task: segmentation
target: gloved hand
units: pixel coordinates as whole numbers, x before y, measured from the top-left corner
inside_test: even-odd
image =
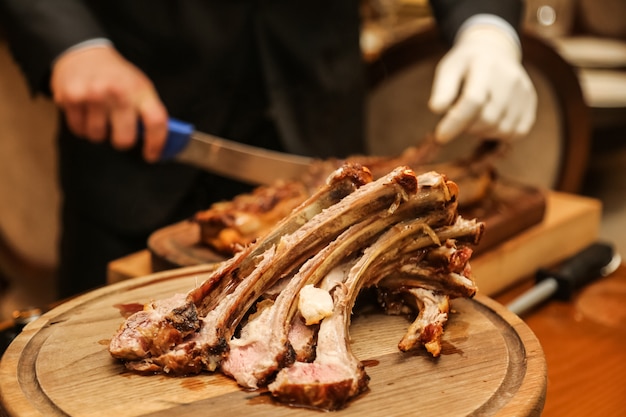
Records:
[[[446,143],[464,132],[487,138],[509,140],[522,137],[528,133],[535,121],[537,102],[536,91],[527,73],[521,63],[521,49],[511,35],[497,26],[485,24],[478,24],[469,27],[459,34],[452,49],[446,54],[437,66],[429,106],[431,110],[437,114],[445,114],[436,127],[435,138],[441,143]]]

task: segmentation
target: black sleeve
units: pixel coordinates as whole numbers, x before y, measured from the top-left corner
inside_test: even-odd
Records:
[[[452,43],[458,30],[465,20],[476,14],[491,14],[499,16],[509,23],[514,29],[519,30],[523,9],[523,0],[430,0],[431,7],[441,33],[448,42]]]
[[[62,52],[68,48],[84,40],[100,37],[106,37],[106,35],[88,9],[81,0],[0,0],[0,25],[9,43],[12,54],[25,75],[33,93],[41,92],[49,94],[49,78],[52,61]]]

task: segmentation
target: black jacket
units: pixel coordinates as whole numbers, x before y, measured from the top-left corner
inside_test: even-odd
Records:
[[[274,0],[0,0],[0,18],[14,55],[34,92],[47,92],[51,61],[67,48],[81,41],[96,37],[110,38],[118,50],[152,79],[171,116],[193,122],[200,129],[247,143],[316,156],[341,156],[362,151],[365,82],[359,46],[359,0],[320,0],[312,1]],[[147,233],[172,221],[181,204],[198,185],[201,177],[204,187],[210,190],[208,200],[228,198],[230,193],[242,190],[219,178],[205,175],[192,168],[170,163],[151,165],[143,163],[138,152],[116,152],[107,145],[96,145],[73,137],[64,125],[60,134],[61,178],[66,204],[105,227],[129,234]],[[475,12],[497,13],[516,26],[520,16],[521,2],[517,0],[432,0],[433,9],[446,39],[452,39],[459,25]],[[274,139],[270,125],[276,126],[281,140]]]

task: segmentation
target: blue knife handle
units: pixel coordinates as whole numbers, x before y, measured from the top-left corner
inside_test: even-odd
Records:
[[[172,159],[177,154],[186,146],[189,141],[191,136],[195,129],[193,125],[173,118],[168,118],[168,135],[162,152],[161,159],[164,160]]]

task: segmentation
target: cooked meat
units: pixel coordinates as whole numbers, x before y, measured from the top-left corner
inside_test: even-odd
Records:
[[[277,181],[273,186],[262,186],[255,189],[249,194],[243,194],[230,201],[216,203],[207,209],[196,213],[192,220],[199,224],[201,233],[200,243],[225,256],[230,256],[243,246],[266,234],[279,220],[287,216],[293,208],[303,201],[315,190],[326,181],[328,175],[346,163],[364,165],[371,171],[374,180],[382,177],[398,166],[408,166],[417,173],[436,172],[443,173],[462,188],[463,192],[459,197],[460,207],[468,207],[484,199],[489,192],[494,181],[493,159],[500,155],[499,148],[489,141],[479,147],[470,157],[440,164],[429,164],[437,147],[432,145],[433,140],[424,140],[425,145],[410,147],[397,157],[352,156],[344,160],[336,159],[318,160],[313,163],[308,174],[299,182]]]
[[[350,289],[339,282],[332,291],[335,307],[332,315],[321,322],[317,337],[316,356],[314,361],[309,363],[297,362],[292,365],[281,370],[274,381],[267,386],[273,396],[282,402],[326,410],[335,410],[344,407],[348,401],[362,393],[368,386],[369,378],[364,369],[363,365],[353,354],[350,348],[348,331],[351,308],[348,302]]]
[[[296,271],[291,265],[302,264],[291,260],[293,255],[300,262],[308,260],[301,269],[280,292],[274,304],[243,328],[241,338],[235,340],[230,344],[233,350],[223,365],[223,371],[234,377],[242,385],[255,388],[275,372],[290,356],[290,347],[288,343],[289,329],[296,311],[298,293],[306,284],[315,284],[346,256],[362,245],[358,238],[362,236],[354,233],[352,238],[345,237],[334,240],[340,233],[349,228],[342,236],[350,235],[349,231],[357,226],[370,223],[377,219],[376,213],[385,212],[407,200],[407,196],[417,191],[417,179],[412,172],[399,167],[383,178],[366,185],[314,218],[292,234],[284,237],[278,247],[284,254],[276,257],[275,269],[283,274]],[[353,227],[349,227],[363,218],[367,219]]]
[[[212,205],[210,210],[198,212],[193,219],[202,225],[200,240],[220,254],[230,255],[241,246],[250,244],[260,236],[264,235],[295,208],[307,199],[310,195],[309,191],[303,183],[293,181],[289,182],[279,181],[272,186],[263,186],[255,188],[250,194],[242,194],[227,202],[219,202]]]
[[[420,175],[403,165],[373,181],[369,170],[357,164],[348,164],[336,170],[320,188],[256,240],[244,246],[232,257],[202,276],[202,283],[187,293],[147,304],[144,309],[129,316],[112,339],[109,349],[114,357],[123,361],[128,369],[146,373],[160,372],[181,375],[220,370],[246,388],[253,389],[266,385],[273,396],[280,401],[329,410],[340,409],[367,388],[369,378],[359,360],[353,355],[348,341],[352,309],[361,290],[367,287],[377,288],[383,305],[390,314],[400,312],[417,316],[398,346],[403,350],[424,347],[435,356],[439,354],[450,297],[472,297],[476,291],[469,264],[471,250],[466,246],[478,243],[483,231],[483,223],[463,219],[458,213],[459,186],[439,173],[427,172]]]
[[[448,302],[450,297],[473,297],[477,291],[471,272],[469,261],[472,249],[465,247],[457,248],[455,241],[477,243],[482,235],[484,228],[484,224],[458,217],[452,225],[444,226],[434,230],[422,224],[419,219],[407,222],[397,231],[391,231],[376,242],[366,255],[371,264],[369,273],[380,288],[384,289],[384,305],[392,305],[391,296],[400,294],[407,295],[413,302],[413,311],[418,311],[418,316],[399,344],[400,350],[407,350],[424,345],[433,356],[439,356],[444,325],[447,320]],[[388,257],[377,260],[379,254],[384,254]],[[396,305],[393,310],[399,310]],[[436,246],[432,247],[434,241]]]
[[[149,356],[160,355],[182,341],[184,337],[192,333],[200,327],[196,308],[194,304],[188,301],[185,294],[177,294],[170,298],[146,304],[143,310],[137,312],[128,317],[118,332],[112,339],[109,346],[109,350],[113,357],[125,360],[139,360]]]
[[[317,326],[306,326],[301,316],[296,315],[290,326],[288,338],[290,345],[294,352],[294,361],[308,362],[314,359],[315,352],[314,347],[316,342],[317,330]]]
[[[243,277],[250,273],[255,268],[258,257],[275,245],[285,236],[297,230],[315,216],[338,202],[361,186],[372,181],[371,172],[362,166],[355,164],[343,166],[332,173],[324,184],[304,202],[293,210],[282,220],[252,245],[246,246],[242,255],[238,254],[237,258],[242,258],[243,264],[237,266],[237,271],[233,270],[237,276]],[[237,279],[225,280],[217,279],[218,287],[208,279],[197,289],[190,294],[200,311],[201,315],[215,307],[215,302],[219,297],[207,297],[209,293],[216,294],[229,293],[239,280]]]
[[[467,247],[457,248],[454,240],[448,239],[444,245],[429,250],[421,254],[405,256],[395,267],[388,266],[386,272],[379,272],[387,276],[378,282],[379,300],[390,314],[417,314],[417,316],[398,345],[400,350],[407,351],[423,345],[434,356],[439,356],[441,349],[441,339],[449,308],[449,299],[459,297],[472,298],[477,290],[472,277],[469,262],[472,250]],[[403,306],[409,306],[409,311]]]
[[[231,353],[223,364],[224,372],[234,377],[241,385],[251,388],[255,388],[269,377],[284,363],[290,352],[288,342],[289,325],[293,322],[299,296],[307,285],[316,285],[332,270],[355,254],[360,254],[360,250],[371,242],[381,233],[395,223],[428,211],[435,206],[455,206],[456,189],[452,190],[441,175],[426,173],[417,178],[418,189],[416,193],[405,197],[402,192],[402,198],[387,210],[380,211],[374,215],[357,217],[365,219],[348,228],[336,239],[309,259],[282,290],[271,307],[256,319],[251,321],[244,327],[241,338],[234,340],[231,344]],[[433,210],[434,215],[426,216],[424,223],[432,226],[443,225],[446,219],[454,217],[455,210]],[[358,207],[355,203],[348,201],[351,196],[347,196],[339,205],[346,203],[352,216]],[[363,200],[370,209],[375,205],[374,200]],[[365,194],[366,185],[354,195]],[[378,181],[367,186],[373,187]],[[353,218],[350,222],[358,221]]]
[[[185,295],[178,295],[169,299],[147,304],[143,310],[130,316],[111,340],[110,351],[113,356],[124,361],[142,361],[142,367],[152,367],[151,361],[167,352],[184,338],[201,327],[200,317],[204,317],[222,299],[221,295],[230,294],[242,276],[249,274],[256,268],[260,256],[279,241],[281,237],[294,231],[317,214],[341,200],[345,196],[372,179],[369,171],[360,166],[350,165],[341,168],[334,172],[320,189],[276,225],[273,230],[257,243],[246,247],[210,273],[198,275],[202,284]],[[188,323],[179,330],[172,324],[181,322]],[[128,368],[134,368],[135,364],[127,362]],[[156,369],[161,365],[155,364]]]
[[[409,223],[400,231],[396,233],[388,233],[387,242],[381,239],[378,243],[382,248],[378,250],[391,255],[376,262],[372,270],[379,280],[380,285],[391,286],[418,286],[446,292],[453,297],[472,297],[476,291],[472,277],[469,262],[471,255],[471,250],[468,246],[457,247],[457,243],[468,242],[473,245],[478,242],[484,231],[484,224],[473,220],[468,220],[458,217],[454,224],[436,229],[419,236],[419,228],[424,226],[417,220]],[[444,242],[437,247],[432,248],[433,239]]]
[[[363,185],[357,193],[351,193],[312,217],[299,228],[290,233],[286,232],[296,221],[289,219],[279,225],[282,234],[272,233],[236,256],[234,260],[226,263],[229,268],[221,268],[197,289],[190,292],[187,299],[195,302],[202,317],[199,334],[203,336],[197,340],[183,342],[183,355],[180,346],[174,347],[169,339],[148,356],[122,357],[123,350],[118,349],[114,356],[121,359],[134,360],[141,358],[141,368],[161,366],[164,371],[178,374],[189,373],[191,369],[197,369],[195,364],[201,362],[207,370],[214,371],[228,352],[228,344],[236,327],[259,297],[282,277],[296,270],[309,258],[325,246],[352,224],[362,218],[367,218],[377,212],[387,210],[397,205],[417,189],[417,178],[413,172],[403,166],[376,181]],[[136,329],[128,324],[142,326],[143,322],[137,322],[132,317],[127,320],[123,334],[129,334],[131,328],[140,334],[145,334],[145,328]],[[118,346],[128,338],[117,334],[110,343]],[[149,328],[159,327],[159,323],[149,322]],[[128,363],[129,367],[137,369],[134,364]],[[194,364],[191,368],[185,359]],[[298,214],[294,214],[295,218],[302,219]],[[260,253],[268,245],[273,245]],[[222,284],[215,286],[218,281]]]
[[[407,351],[419,346],[423,346],[435,357],[439,356],[441,349],[441,338],[443,334],[443,328],[448,319],[449,305],[449,295],[432,290],[423,288],[404,288],[403,292],[414,299],[415,308],[418,312],[417,317],[409,327],[406,333],[399,343],[398,348],[402,351]]]
[[[310,363],[297,362],[279,372],[274,382],[268,386],[272,394],[281,401],[330,410],[341,408],[366,388],[368,379],[363,366],[351,351],[348,332],[351,312],[362,287],[374,285],[389,271],[378,267],[397,262],[398,256],[405,253],[408,247],[412,251],[421,250],[424,259],[451,260],[442,269],[459,269],[458,262],[450,262],[458,258],[447,252],[453,251],[449,235],[466,237],[468,231],[463,222],[455,222],[453,226],[445,226],[455,221],[456,210],[446,211],[443,207],[414,218],[398,217],[386,225],[391,227],[366,247],[348,272],[345,282],[338,282],[332,291],[335,307],[331,316],[322,320],[318,333],[315,360]],[[412,348],[419,342],[436,357],[440,350],[440,339],[446,319],[448,294],[432,294],[431,298],[426,297],[430,290],[405,286],[402,290],[414,295],[420,309],[418,320],[410,327],[400,346],[406,350]],[[417,183],[432,185],[445,183],[441,177],[427,176]],[[455,208],[454,187],[450,186],[447,190],[449,195],[448,206]],[[408,211],[409,203],[405,203],[396,213]],[[433,315],[432,298],[440,302],[435,304],[438,314]],[[445,241],[449,251],[441,249],[441,240]],[[363,222],[354,226],[367,229]],[[428,257],[428,251],[437,251]],[[413,217],[419,211],[412,210]],[[471,272],[465,266],[462,271]],[[420,200],[414,197],[408,201]],[[341,241],[349,239],[340,237]],[[382,232],[386,227],[377,230]]]

